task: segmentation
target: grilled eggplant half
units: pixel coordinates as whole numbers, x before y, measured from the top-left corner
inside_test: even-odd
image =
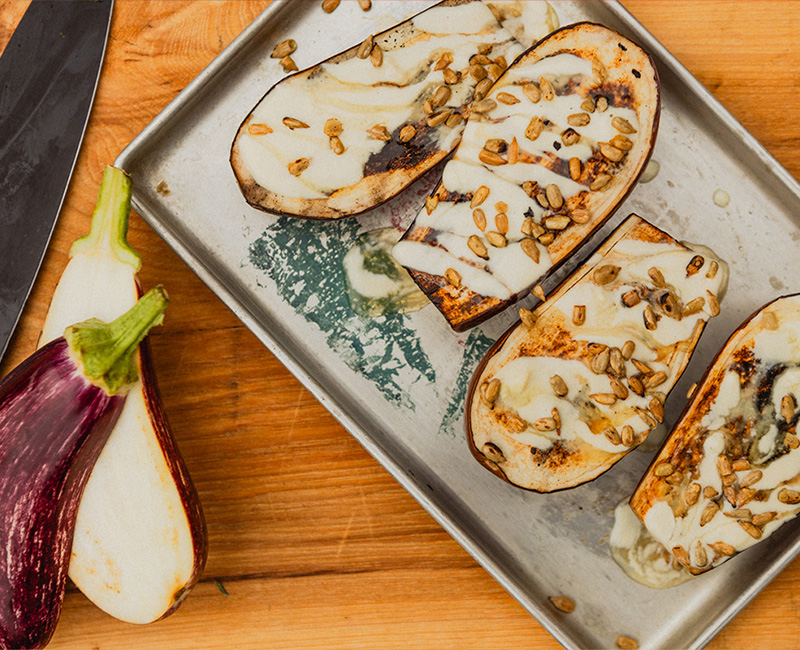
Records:
[[[524,12],[514,3],[493,3],[491,8],[479,0],[447,0],[384,32],[368,37],[364,42],[317,65],[286,78],[271,88],[240,126],[231,151],[231,164],[246,202],[269,212],[317,219],[333,219],[359,214],[393,197],[449,154],[461,139],[468,104],[484,95],[512,60],[526,48],[499,22],[506,19],[519,37],[534,42],[556,27],[557,18],[546,2],[532,2]],[[527,17],[527,33],[518,23],[522,16]]]
[[[634,185],[649,158],[656,136],[660,112],[659,80],[652,60],[639,46],[604,26],[583,22],[556,31],[513,62],[483,100],[473,103],[463,138],[452,159],[445,165],[442,181],[393,253],[457,332],[472,327],[521,298],[573,252],[615,211]]]
[[[482,361],[472,379],[466,406],[467,438],[474,456],[490,471],[519,487],[544,493],[576,486],[601,475],[644,439],[662,421],[665,399],[685,368],[709,317],[719,313],[719,299],[727,285],[727,265],[706,248],[685,245],[633,214],[618,227],[587,263],[566,279],[550,297],[533,311],[520,310],[521,320],[497,342]]]
[[[665,546],[693,575],[705,572],[765,538],[800,512],[800,444],[797,431],[800,390],[800,294],[779,298],[758,311],[731,336],[694,391],[693,397],[631,498],[631,506],[655,539]]]

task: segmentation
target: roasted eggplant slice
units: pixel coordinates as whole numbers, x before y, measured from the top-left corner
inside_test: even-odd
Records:
[[[703,573],[765,538],[800,512],[800,451],[797,430],[800,393],[800,293],[778,299],[757,312],[732,335],[695,389],[692,399],[631,498],[631,506],[651,533],[693,574]]]
[[[552,295],[534,311],[520,310],[522,321],[506,333],[487,354],[474,374],[466,405],[468,442],[477,460],[500,477],[521,488],[546,492],[572,487],[598,477],[642,441],[663,418],[663,402],[685,368],[709,317],[716,315],[727,283],[727,265],[706,248],[685,245],[633,214],[629,216],[583,267],[568,277]]]
[[[495,14],[509,20],[516,33],[520,33],[519,17],[535,12],[542,17],[525,36],[533,42],[551,30],[554,15],[546,2],[525,3],[540,7],[522,12],[516,3],[501,3],[493,10],[479,0],[447,0],[324,62],[289,77],[272,87],[241,125],[232,147],[231,164],[247,203],[266,211],[309,218],[333,219],[363,212],[394,196],[448,155],[460,141],[467,107],[474,97],[481,97],[525,46],[504,29]]]
[[[605,26],[581,23],[556,31],[513,62],[484,99],[473,104],[462,141],[444,169],[442,182],[393,252],[457,332],[472,327],[521,298],[576,249],[613,213],[630,191],[652,153],[660,112],[659,80],[651,58],[638,46]]]

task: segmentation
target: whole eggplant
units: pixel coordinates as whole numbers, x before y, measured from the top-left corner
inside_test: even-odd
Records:
[[[132,356],[149,329],[162,321],[168,298],[161,287],[154,288],[128,312],[110,324],[92,320],[66,329],[64,336],[38,350],[0,382],[0,549],[0,648],[38,648],[48,644],[61,612],[77,509],[82,492],[92,468],[123,407],[127,387],[138,378]]]

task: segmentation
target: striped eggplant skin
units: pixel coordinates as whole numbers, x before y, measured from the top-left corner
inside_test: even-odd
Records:
[[[111,396],[85,378],[72,357],[66,341],[60,338],[41,348],[0,382],[0,549],[0,644],[1,648],[41,648],[49,642],[60,615],[65,589],[76,514],[82,492],[93,466],[120,413],[125,400],[125,395]]]

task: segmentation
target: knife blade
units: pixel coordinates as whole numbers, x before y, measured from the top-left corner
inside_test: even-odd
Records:
[[[48,245],[69,184],[88,120],[105,51],[114,0],[32,0],[0,58],[0,360],[3,355],[31,290]]]

